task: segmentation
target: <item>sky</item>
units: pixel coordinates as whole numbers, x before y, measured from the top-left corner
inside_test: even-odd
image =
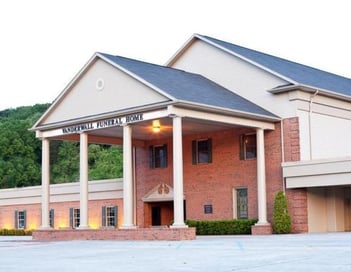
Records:
[[[253,49],[351,78],[351,44],[350,33],[351,21],[349,0],[213,0],[83,0],[12,0],[0,2],[0,110],[43,103],[50,103],[59,95],[95,52],[101,52],[128,57],[157,64],[165,64],[180,47],[195,33],[210,36]]]

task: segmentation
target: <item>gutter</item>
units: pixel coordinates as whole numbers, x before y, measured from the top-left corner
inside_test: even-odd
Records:
[[[286,92],[293,91],[298,89],[302,91],[308,92],[314,94],[316,90],[316,87],[302,84],[293,84],[295,85],[291,85],[279,87],[268,90],[267,91],[273,94],[278,94]],[[351,102],[351,96],[342,94],[335,92],[323,89],[318,89],[318,93],[327,97],[343,100],[349,102]]]

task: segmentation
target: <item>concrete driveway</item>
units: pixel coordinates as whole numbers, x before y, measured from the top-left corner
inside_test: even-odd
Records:
[[[328,234],[308,234],[286,235],[256,236],[221,236],[197,237],[197,240],[189,241],[84,241],[40,242],[31,240],[31,237],[0,237],[0,271],[51,271],[144,271],[214,271],[218,272],[227,271],[316,271],[339,271],[351,271],[351,233],[332,233]]]

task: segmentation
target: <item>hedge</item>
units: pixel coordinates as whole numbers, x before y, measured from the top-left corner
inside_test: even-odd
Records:
[[[247,234],[251,234],[251,226],[257,222],[257,219],[234,219],[232,220],[227,220],[207,221],[203,221],[187,220],[186,223],[189,227],[196,227],[196,235],[228,235]]]
[[[32,231],[31,230],[15,229],[0,229],[0,236],[30,236],[32,235]]]

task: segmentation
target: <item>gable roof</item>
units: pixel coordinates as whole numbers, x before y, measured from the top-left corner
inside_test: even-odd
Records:
[[[143,83],[165,97],[167,101],[162,102],[161,106],[166,104],[179,103],[194,107],[203,107],[203,106],[222,111],[231,111],[236,114],[274,121],[280,119],[278,116],[223,87],[208,79],[198,74],[190,73],[177,69],[136,60],[124,57],[111,55],[103,53],[95,53],[86,64],[69,84],[54,101],[47,111],[41,116],[30,130],[37,130],[43,127],[42,121],[48,116],[65,97],[72,87],[85,73],[89,69],[96,59],[100,59],[110,64],[114,67],[126,73],[133,78]],[[53,124],[45,124],[46,127]],[[111,115],[111,112],[105,114]]]
[[[227,109],[239,112],[263,116],[275,119],[279,117],[255,104],[210,80],[201,75],[187,72],[182,70],[172,68],[149,63],[119,56],[115,56],[103,53],[98,53],[99,56],[113,64],[124,69],[130,73],[154,86],[165,95],[175,102],[184,102],[194,104],[206,105],[212,107]]]
[[[295,85],[302,85],[323,90],[331,93],[335,93],[351,97],[351,79],[344,77],[308,66],[257,51],[243,47],[207,36],[197,34],[193,36],[198,38],[219,48],[248,61],[276,75],[277,75]]]

